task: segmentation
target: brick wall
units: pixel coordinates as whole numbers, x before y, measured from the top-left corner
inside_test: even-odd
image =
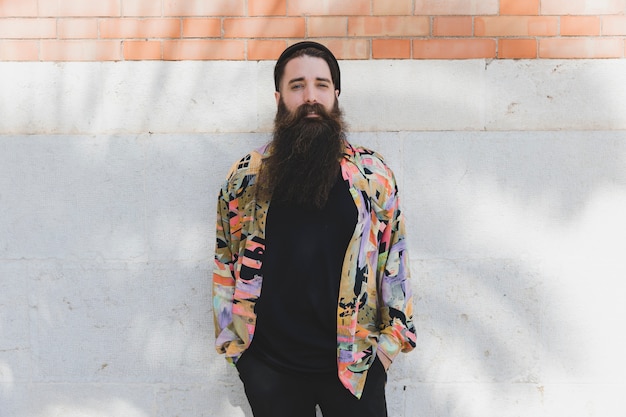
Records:
[[[326,44],[342,59],[459,59],[482,58],[624,58],[626,54],[626,0],[340,0],[330,1],[308,0],[62,0],[0,0],[0,61],[109,61],[132,60],[258,60],[275,59],[288,43],[303,39],[316,39]]]

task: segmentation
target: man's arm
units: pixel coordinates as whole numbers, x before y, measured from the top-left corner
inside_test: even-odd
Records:
[[[386,370],[398,353],[411,351],[416,346],[416,336],[413,321],[413,300],[410,282],[410,272],[405,235],[405,219],[399,207],[399,201],[393,173],[390,180],[386,201],[381,202],[389,220],[380,238],[379,244],[380,250],[378,275],[379,279],[379,314],[381,321],[378,355]]]
[[[213,272],[213,315],[215,328],[216,342],[215,346],[218,353],[226,353],[229,343],[237,337],[232,329],[232,310],[235,287],[234,265],[235,261],[231,246],[230,215],[230,201],[226,185],[221,189],[218,199],[216,225],[215,264]]]

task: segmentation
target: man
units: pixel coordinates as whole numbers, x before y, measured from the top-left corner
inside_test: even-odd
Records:
[[[386,372],[397,353],[416,347],[403,216],[399,208],[396,183],[393,174],[377,153],[348,144],[338,100],[341,91],[339,66],[333,54],[321,44],[306,41],[290,46],[280,56],[274,69],[277,109],[272,142],[260,149],[251,152],[232,167],[218,199],[215,264],[213,279],[214,313],[217,350],[236,366],[255,417],[314,417],[317,404],[325,417],[366,416],[387,416],[385,394]]]

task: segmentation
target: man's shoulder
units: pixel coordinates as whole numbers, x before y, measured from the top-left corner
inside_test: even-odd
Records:
[[[228,173],[227,178],[228,181],[232,181],[234,178],[239,177],[258,174],[266,147],[264,146],[250,152],[234,163],[231,167]]]
[[[364,146],[350,144],[348,152],[356,164],[370,171],[381,171],[388,172],[390,171],[382,155],[376,151]]]

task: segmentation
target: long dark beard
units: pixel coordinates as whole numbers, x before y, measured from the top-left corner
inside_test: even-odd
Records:
[[[337,102],[329,114],[321,104],[303,104],[292,114],[280,100],[274,126],[274,132],[269,154],[263,161],[258,181],[258,190],[261,197],[265,199],[270,198],[275,202],[306,207],[322,208],[325,204],[329,194],[337,179],[340,167],[340,161],[345,149],[345,139],[343,118]],[[314,112],[320,117],[306,118],[310,111]]]

